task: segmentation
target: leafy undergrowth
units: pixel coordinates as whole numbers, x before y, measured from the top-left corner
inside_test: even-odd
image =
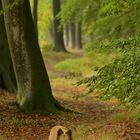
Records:
[[[139,112],[135,111],[136,112],[130,112],[123,108],[115,106],[115,101],[105,102],[100,102],[95,99],[95,95],[90,95],[83,98],[75,98],[86,91],[82,86],[78,87],[75,85],[76,81],[83,77],[85,75],[75,75],[69,71],[65,72],[59,70],[55,68],[56,64],[62,61],[66,61],[66,59],[74,58],[76,59],[82,57],[83,53],[76,55],[77,51],[76,53],[67,54],[57,53],[49,54],[46,56],[49,60],[46,65],[48,69],[52,87],[54,95],[61,104],[76,111],[81,112],[80,114],[70,113],[62,113],[58,115],[54,115],[50,114],[51,115],[31,114],[25,113],[18,109],[15,102],[16,99],[14,94],[11,94],[2,90],[0,92],[0,140],[44,140],[48,139],[49,132],[52,127],[56,125],[62,125],[68,127],[72,129],[73,135],[74,140],[134,140],[140,140],[140,123],[136,121],[140,118],[138,116]]]

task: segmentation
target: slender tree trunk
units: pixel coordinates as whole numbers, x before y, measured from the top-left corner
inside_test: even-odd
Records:
[[[33,3],[33,18],[35,29],[37,36],[38,38],[38,13],[37,15],[38,11],[38,0],[34,0]]]
[[[75,26],[75,47],[78,49],[82,49],[82,44],[81,31],[81,24],[80,23],[76,23]]]
[[[69,43],[68,47],[71,48],[75,48],[75,24],[71,22],[70,24],[69,22]]]
[[[0,18],[0,88],[6,89],[7,90],[11,92],[15,92],[16,90],[16,84],[15,77],[13,69],[13,67],[10,54],[9,49],[8,42],[6,34],[6,32],[5,28],[3,15],[1,15]],[[0,9],[2,9],[2,5],[1,0],[0,1]]]
[[[68,25],[69,24],[65,25],[64,32],[64,42],[66,47],[68,47],[69,39],[69,32]]]
[[[63,29],[64,28],[60,27],[60,19],[59,19],[56,17],[59,12],[60,12],[61,8],[60,7],[61,5],[60,0],[52,0],[53,4],[52,3],[53,7],[53,19],[54,33],[54,51],[61,51],[66,52],[66,51],[64,44],[63,33]]]
[[[53,22],[50,18],[50,26],[48,30],[48,37],[52,42],[53,40],[54,36],[53,23]]]
[[[43,60],[39,47],[38,43],[37,38],[33,24],[32,16],[31,14],[29,0],[24,0],[23,3],[4,14],[8,40],[11,54],[14,68],[16,76],[18,90],[17,93],[17,101],[19,105],[20,108],[26,111],[49,112],[55,112],[62,108],[54,98],[52,94],[52,92],[48,76]],[[2,0],[3,4],[3,7],[5,7],[9,4],[15,0]]]

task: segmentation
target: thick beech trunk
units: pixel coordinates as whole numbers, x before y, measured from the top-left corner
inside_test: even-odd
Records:
[[[82,44],[81,31],[81,24],[80,23],[76,23],[75,26],[75,47],[78,49],[82,49]]]
[[[66,51],[64,44],[63,33],[63,29],[64,28],[60,27],[60,19],[59,19],[56,17],[59,12],[60,12],[61,8],[60,7],[61,5],[60,0],[52,0],[53,4],[52,2],[53,8],[53,23],[54,29],[53,27],[54,31],[54,51],[61,51],[66,52]]]
[[[4,17],[5,17],[6,28],[9,44],[11,54],[14,68],[16,76],[18,92],[17,90],[17,101],[19,105],[20,108],[26,111],[36,111],[51,112],[55,112],[62,108],[54,98],[52,94],[52,92],[49,80],[42,56],[40,51],[38,42],[34,27],[30,9],[29,0],[24,0],[23,3],[18,6],[19,7],[14,8],[6,13],[5,13]],[[14,1],[15,0],[2,0],[3,4],[4,7]]]
[[[11,92],[15,92],[16,90],[16,84],[15,77],[12,64],[11,58],[9,50],[8,42],[6,34],[6,32],[5,28],[3,15],[1,15],[0,18],[0,88],[2,88]],[[0,0],[0,11],[2,8],[2,4]]]

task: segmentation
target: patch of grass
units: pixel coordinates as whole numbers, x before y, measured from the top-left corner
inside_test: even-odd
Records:
[[[71,101],[72,100],[73,102],[73,97],[71,93],[69,92],[70,93],[66,92],[57,93],[59,92],[55,93],[54,91],[54,95],[55,97],[60,99],[61,98],[62,99]]]
[[[117,138],[112,134],[110,134],[106,133],[108,134],[103,134],[101,138],[101,140],[117,140]]]
[[[115,137],[115,135],[108,132],[102,132],[101,134],[100,130],[97,134],[97,131],[95,131],[99,124],[91,124],[81,123],[83,124],[78,124],[74,126],[73,127],[73,138],[76,140],[92,140],[96,139],[105,140],[118,140],[117,137],[116,135]]]
[[[5,139],[0,133],[0,140],[5,140]]]
[[[114,50],[112,51],[103,50],[99,49],[100,50],[96,49],[92,50],[94,51],[90,51],[87,53],[87,57],[89,57],[92,61],[92,62],[94,65],[95,69],[98,68],[100,68],[107,64],[111,63],[114,59],[115,58],[120,55],[119,54],[118,52]]]
[[[131,119],[129,118],[131,117],[123,113],[117,113],[116,115],[115,113],[112,117],[112,120],[115,121],[123,121]]]
[[[73,133],[73,138],[76,140],[92,140],[94,136],[92,128],[93,127],[88,124],[83,124],[85,123],[74,126],[75,127]]]
[[[85,74],[92,73],[92,63],[88,58],[84,57],[83,58],[69,59],[63,61],[55,65],[55,68],[58,70],[67,72],[76,73],[80,73]]]
[[[51,83],[54,96],[60,98],[64,99],[73,100],[73,98],[74,94],[75,94],[79,91],[77,86],[73,84],[77,83],[76,82],[76,79],[69,79],[71,80],[62,77],[59,77],[51,79]]]
[[[112,120],[115,121],[127,121],[131,120],[135,122],[140,121],[140,112],[137,108],[136,110],[125,112],[115,114],[112,116]]]
[[[60,62],[55,65],[55,68],[58,70],[68,72],[78,73],[82,73],[82,75],[85,75],[96,74],[96,71],[100,68],[107,64],[112,62],[114,58],[118,56],[118,53],[114,51],[115,52],[104,52],[95,50],[95,51],[88,52],[87,54],[82,57],[78,58],[70,58]]]
[[[132,114],[132,118],[134,122],[139,122],[140,120],[140,112],[139,108],[135,110],[130,114]]]
[[[64,87],[71,88],[72,85],[76,83],[76,80],[72,79],[68,80],[64,77],[63,78],[60,74],[61,77],[56,77],[52,79],[51,80],[52,86],[55,87]]]
[[[47,47],[42,47],[41,49],[41,53],[42,52],[45,63],[49,64],[53,64],[53,65],[57,63],[65,60],[71,58],[76,58],[74,57],[76,56],[71,53],[57,52],[56,52],[49,50],[49,52]]]

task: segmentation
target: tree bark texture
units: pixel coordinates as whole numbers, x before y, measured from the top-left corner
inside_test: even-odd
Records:
[[[54,112],[58,111],[61,107],[58,103],[53,97],[51,88],[48,76],[42,56],[40,51],[38,42],[33,23],[33,21],[30,8],[29,0],[23,0],[23,4],[21,4],[17,7],[11,10],[4,14],[5,19],[6,29],[9,45],[13,63],[14,68],[16,76],[18,92],[17,90],[17,104],[18,102],[20,108],[26,111],[39,112]],[[3,7],[7,6],[8,4],[13,2],[15,0],[2,0],[3,4]]]
[[[54,29],[53,27],[54,31],[54,51],[61,51],[66,52],[66,51],[64,44],[63,33],[63,29],[64,28],[60,27],[60,19],[56,17],[58,13],[59,13],[61,9],[61,5],[60,0],[52,0],[52,3],[53,7],[52,5],[53,9],[53,23]]]
[[[12,63],[11,58],[10,52],[9,49],[8,42],[7,38],[6,33],[4,22],[4,18],[2,14],[0,17],[0,88],[7,90],[11,92],[15,92],[16,90],[16,85],[15,76]],[[2,9],[2,5],[1,0],[0,1],[0,10]]]

